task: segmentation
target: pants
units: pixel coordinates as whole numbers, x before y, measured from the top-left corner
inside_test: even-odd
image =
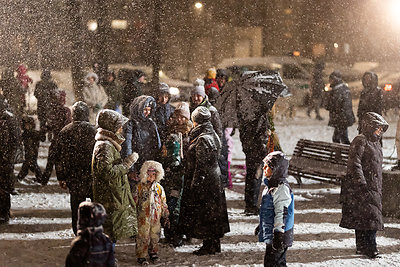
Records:
[[[49,180],[55,164],[56,158],[56,150],[55,152],[56,146],[55,148],[57,140],[56,136],[54,136],[49,148],[47,161],[45,170],[42,177],[43,178],[41,183],[46,185]]]
[[[85,194],[71,193],[71,189],[70,192],[70,204],[71,208],[72,228],[75,235],[77,235],[77,229],[78,229],[77,225],[78,217],[78,212],[79,204],[84,201],[87,199],[85,198],[89,198],[93,199],[92,195],[91,193]]]
[[[0,223],[2,222],[6,222],[9,220],[10,214],[11,202],[10,193],[4,188],[0,188]]]
[[[262,159],[256,159],[250,156],[246,155],[246,168],[245,191],[245,198],[246,210],[258,210],[258,200],[262,174]]]
[[[179,209],[178,204],[179,206],[179,199],[175,197],[169,196],[167,200],[167,202],[169,213],[170,228],[164,228],[164,236],[172,242],[176,239],[178,238],[178,232],[179,212],[178,214]]]
[[[346,144],[350,144],[350,142],[348,136],[348,131],[347,127],[343,128],[339,128],[335,127],[332,139],[333,143],[339,143]]]
[[[370,252],[373,252],[377,250],[376,237],[376,231],[374,230],[355,230],[356,244],[357,251],[358,250]]]
[[[24,162],[18,175],[18,180],[21,180],[25,178],[29,171],[30,170],[34,173],[37,181],[41,181],[42,177],[42,172],[40,168],[37,163],[37,159],[36,158],[34,159],[26,159]]]
[[[267,267],[286,267],[286,254],[287,248],[286,248],[282,251],[277,251],[272,248],[272,245],[267,244],[266,247],[266,249],[264,257],[264,266]]]
[[[307,113],[309,116],[313,108],[315,111],[317,119],[319,117],[320,117],[319,109],[320,109],[322,103],[322,99],[320,98],[311,98],[310,101],[310,106],[309,104],[307,111]]]
[[[156,224],[151,224],[150,219],[145,222],[141,222],[140,218],[138,218],[138,233],[136,239],[136,252],[137,258],[146,258],[148,255],[157,254],[159,249],[159,243],[158,245],[159,240],[161,227],[160,223]]]

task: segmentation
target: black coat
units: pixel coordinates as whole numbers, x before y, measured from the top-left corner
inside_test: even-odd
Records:
[[[56,91],[58,87],[56,83],[51,80],[42,80],[38,82],[37,83],[35,87],[34,95],[37,99],[37,108],[38,116],[40,121],[48,119],[47,118],[47,116],[49,108],[48,106],[56,94]]]
[[[20,141],[20,133],[17,120],[15,116],[11,113],[5,110],[0,113],[0,190],[11,191],[13,187],[14,181],[13,176],[14,162],[17,149],[18,145]]]
[[[352,100],[351,93],[349,89],[346,84],[342,82],[333,86],[331,91],[329,93],[327,104],[327,108],[329,112],[329,121],[328,125],[337,128],[346,128],[351,126],[355,121],[355,117],[352,108]]]
[[[341,227],[360,230],[383,230],[382,205],[382,165],[383,159],[382,148],[379,141],[379,137],[372,134],[377,128],[376,121],[371,121],[366,117],[367,125],[362,129],[363,133],[355,137],[350,146],[346,177],[342,180],[341,189],[342,217],[340,224]],[[384,120],[381,124],[384,131],[386,131],[388,125]]]
[[[210,120],[214,129],[217,134],[219,138],[222,138],[223,130],[221,121],[219,113],[217,109],[212,105],[211,104],[208,99],[208,96],[206,96],[203,101],[200,105],[196,106],[191,102],[190,103],[190,112],[192,113],[197,107],[202,106],[206,107],[210,111],[211,115],[211,119]]]
[[[221,238],[226,233],[230,231],[224,190],[220,178],[220,172],[218,164],[218,160],[221,146],[220,141],[213,128],[211,122],[206,122],[194,128],[190,134],[190,145],[187,154],[187,166],[185,175],[183,196],[182,197],[182,208],[180,220],[181,229],[186,234],[199,239],[204,239]]]
[[[82,194],[91,193],[92,178],[91,175],[91,167],[92,155],[95,143],[95,139],[96,131],[95,127],[88,122],[84,121],[75,121],[65,126],[60,132],[56,145],[56,169],[57,179],[60,181],[66,181],[66,182],[71,194],[75,193]]]
[[[325,85],[323,81],[323,73],[324,65],[320,63],[318,65],[317,63],[312,73],[311,88],[311,98],[316,99],[320,99],[324,90]]]
[[[383,98],[382,89],[378,87],[370,88],[366,87],[361,93],[359,103],[357,114],[358,119],[360,123],[367,112],[374,112],[378,114],[382,115],[383,105]]]

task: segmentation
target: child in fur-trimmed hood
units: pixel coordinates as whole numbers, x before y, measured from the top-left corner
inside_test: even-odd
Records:
[[[134,197],[137,205],[138,231],[136,239],[136,251],[138,264],[147,265],[148,263],[146,258],[149,253],[150,260],[154,262],[158,260],[158,256],[157,254],[159,249],[158,245],[161,229],[161,217],[164,221],[164,227],[169,228],[169,213],[164,189],[159,182],[164,176],[164,171],[162,166],[159,162],[153,161],[145,161],[141,167],[139,176],[140,182],[137,187],[136,193]]]

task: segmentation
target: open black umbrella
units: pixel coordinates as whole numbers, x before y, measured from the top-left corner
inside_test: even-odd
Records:
[[[278,71],[264,70],[266,71],[249,71],[244,73],[239,80],[227,84],[224,88],[216,104],[217,109],[220,111],[221,119],[222,124],[226,127],[230,127],[237,126],[238,120],[250,122],[271,110],[275,102],[279,96],[288,95],[288,87],[284,84]]]

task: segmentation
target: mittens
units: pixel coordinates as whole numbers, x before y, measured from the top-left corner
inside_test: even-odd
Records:
[[[123,160],[123,165],[127,168],[129,169],[138,159],[139,157],[138,153],[136,153],[134,152]]]
[[[273,239],[272,246],[274,250],[280,251],[284,250],[284,240],[283,242],[284,233],[275,231],[273,234]]]

